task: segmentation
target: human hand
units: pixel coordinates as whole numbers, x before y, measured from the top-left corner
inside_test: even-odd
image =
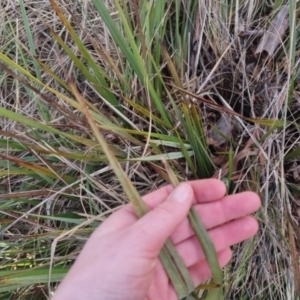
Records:
[[[258,225],[255,219],[247,215],[256,211],[260,206],[260,199],[254,192],[246,192],[225,197],[226,187],[220,180],[208,179],[182,183],[175,189],[171,186],[167,186],[143,197],[145,202],[152,210],[140,219],[136,217],[133,207],[129,204],[110,216],[102,225],[97,228],[87,242],[72,268],[58,288],[53,300],[96,300],[100,299],[111,300],[155,300],[159,299],[170,300],[178,299],[175,291],[158,257],[160,251],[169,236],[186,265],[196,286],[208,279],[211,273],[203,252],[186,216],[192,204],[200,216],[215,246],[220,264],[223,267],[230,261],[232,253],[229,247],[251,237],[258,231]]]

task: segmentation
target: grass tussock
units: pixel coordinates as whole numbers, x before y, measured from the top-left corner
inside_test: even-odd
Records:
[[[225,270],[225,299],[298,299],[300,291],[299,256],[300,180],[299,165],[300,145],[299,128],[300,96],[299,5],[296,1],[260,1],[256,0],[228,1],[135,1],[67,1],[40,1],[15,0],[0,2],[0,162],[0,299],[47,299],[65,274],[91,232],[111,213],[129,200],[118,177],[109,164],[109,155],[95,133],[97,129],[103,135],[112,155],[140,194],[145,194],[169,182],[169,169],[161,162],[166,160],[172,171],[180,181],[208,177],[220,178],[227,184],[229,193],[251,190],[260,194],[264,206],[257,215],[260,222],[260,232],[255,238],[236,247],[232,262]],[[103,3],[109,13],[101,15]],[[70,77],[77,86],[70,85]]]

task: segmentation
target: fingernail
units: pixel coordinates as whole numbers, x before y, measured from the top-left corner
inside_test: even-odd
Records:
[[[170,197],[172,201],[180,203],[184,203],[185,202],[190,198],[192,193],[192,189],[191,186],[185,183],[181,183],[178,187],[177,186],[171,195]]]

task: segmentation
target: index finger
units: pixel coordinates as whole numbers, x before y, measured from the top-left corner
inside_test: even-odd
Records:
[[[191,185],[193,189],[196,203],[204,203],[218,200],[224,196],[226,192],[226,185],[222,181],[215,179],[205,179],[201,180],[198,180],[186,182]],[[174,188],[173,186],[169,185],[161,188],[143,197],[144,202],[146,203],[148,207],[152,209],[161,203],[170,195]]]

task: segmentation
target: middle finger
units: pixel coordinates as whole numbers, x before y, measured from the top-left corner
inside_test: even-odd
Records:
[[[227,196],[217,201],[208,203],[200,204],[194,206],[200,217],[206,229],[210,229],[216,227],[233,220],[237,219],[255,212],[260,206],[260,200],[257,194],[250,192],[244,192],[238,194]],[[170,237],[173,243],[177,244],[193,236],[194,232],[189,223],[188,219],[185,219],[182,223],[174,232]]]

